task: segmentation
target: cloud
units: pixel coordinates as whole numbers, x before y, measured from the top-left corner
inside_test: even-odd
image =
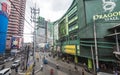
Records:
[[[68,9],[71,4],[73,0],[53,0],[52,5],[52,10],[56,12],[57,11],[62,11]]]
[[[44,17],[47,21],[48,20],[50,19],[51,22],[52,20],[52,22],[57,20],[61,18],[65,13],[71,4],[73,0],[27,0],[26,7],[26,11],[25,15],[27,15],[25,17],[28,22],[31,23],[30,20],[31,14],[30,7],[34,7],[36,2],[36,7],[39,8],[40,8],[40,16]],[[25,20],[25,24],[24,31],[25,33],[29,33],[33,31],[33,29]],[[32,37],[27,36],[29,35],[24,34],[24,41],[27,42],[31,41],[32,39]]]
[[[40,9],[40,16],[45,17],[43,18],[50,19],[52,21],[54,21],[60,18],[61,16],[62,18],[62,16],[67,10],[70,6],[73,0],[37,0],[37,5]]]

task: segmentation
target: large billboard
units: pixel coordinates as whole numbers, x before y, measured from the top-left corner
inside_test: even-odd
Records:
[[[11,49],[19,49],[23,46],[22,45],[23,38],[19,36],[13,36],[11,39]]]
[[[6,36],[8,24],[8,20],[7,15],[6,17],[4,13],[0,11],[0,54],[3,54],[5,52],[6,40]]]
[[[0,0],[0,11],[2,11],[7,15],[9,15],[10,14],[11,4],[9,0]]]
[[[6,43],[6,37],[8,24],[8,17],[10,13],[10,4],[9,0],[0,0],[0,54],[4,54],[5,53]]]
[[[101,21],[104,22],[118,22],[120,19],[120,0],[85,0],[85,4],[86,18],[87,24],[93,22],[93,20],[95,20],[101,22]]]

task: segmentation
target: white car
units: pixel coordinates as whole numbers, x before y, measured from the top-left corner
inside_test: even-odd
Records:
[[[19,66],[20,64],[20,60],[15,60],[17,61],[14,61],[11,67],[11,69],[13,69]]]
[[[13,58],[9,58],[9,61],[13,61],[15,59]]]
[[[0,70],[0,75],[11,75],[11,69],[10,68],[7,68]]]

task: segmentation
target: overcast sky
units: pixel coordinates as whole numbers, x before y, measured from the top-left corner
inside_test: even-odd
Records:
[[[26,17],[25,17],[27,21],[31,22],[30,21],[30,7],[34,7],[35,5],[36,2],[36,7],[39,8],[40,8],[40,16],[44,17],[46,20],[50,20],[52,22],[57,20],[62,17],[70,6],[73,0],[27,0],[26,7],[26,14],[25,12]],[[29,33],[33,31],[33,27],[32,29],[31,26],[29,24],[25,22],[24,33]],[[24,40],[27,40],[24,42],[28,42],[32,40],[30,36],[30,35],[25,34],[24,36]]]
[[[54,21],[60,18],[60,16],[61,18],[63,14],[64,14],[71,4],[73,0],[35,0],[37,3],[37,5],[40,9],[40,15],[46,18],[47,19],[51,19],[49,20]]]

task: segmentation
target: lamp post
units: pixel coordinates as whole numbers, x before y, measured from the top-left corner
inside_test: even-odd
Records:
[[[95,52],[96,64],[96,69],[98,72],[99,68],[99,63],[98,58],[98,54],[97,41],[97,37],[96,33],[97,35],[96,30],[96,28],[95,19],[93,23],[94,23],[94,35],[95,47]]]

